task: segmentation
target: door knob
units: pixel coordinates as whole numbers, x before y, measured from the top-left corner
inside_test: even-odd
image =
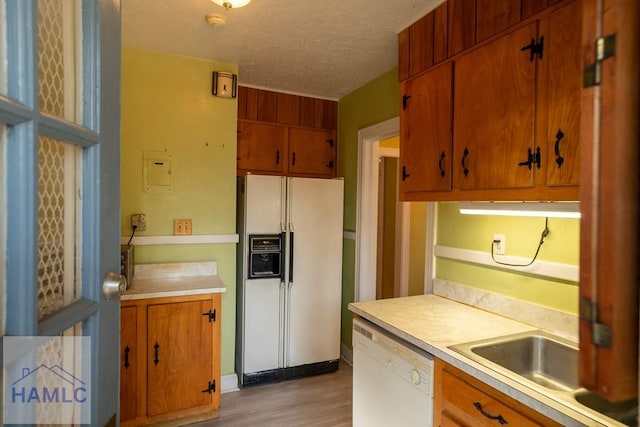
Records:
[[[118,296],[123,295],[127,288],[127,280],[126,276],[113,272],[108,272],[105,277],[103,284],[103,294],[106,299],[109,300],[113,299]]]

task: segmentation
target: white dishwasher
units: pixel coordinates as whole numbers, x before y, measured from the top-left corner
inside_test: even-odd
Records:
[[[433,422],[433,356],[411,344],[394,337],[369,322],[356,318],[353,321],[353,427],[425,426],[431,427]]]

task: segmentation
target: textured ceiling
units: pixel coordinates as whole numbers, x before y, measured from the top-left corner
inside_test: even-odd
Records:
[[[209,0],[122,0],[122,44],[127,46],[239,65],[239,84],[332,99],[338,99],[393,68],[397,65],[397,33],[444,0],[254,0],[245,7],[227,11]],[[218,13],[227,17],[227,25],[214,27],[206,23],[205,16],[209,13]]]

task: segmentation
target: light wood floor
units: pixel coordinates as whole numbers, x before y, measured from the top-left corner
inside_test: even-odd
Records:
[[[264,427],[279,426],[332,427],[352,425],[352,367],[341,361],[337,372],[294,380],[246,388],[239,391],[222,394],[221,401],[220,415],[217,419],[190,425],[192,427],[212,427],[216,426],[233,427],[257,426]]]

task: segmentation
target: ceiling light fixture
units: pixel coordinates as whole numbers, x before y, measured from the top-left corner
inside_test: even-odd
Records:
[[[206,15],[206,20],[210,25],[217,26],[223,26],[227,23],[227,18],[224,16],[220,14],[215,13],[211,13]]]
[[[524,216],[543,217],[566,218],[580,218],[580,210],[578,202],[459,202],[458,206],[461,214],[485,215],[512,216]]]
[[[239,8],[247,5],[252,0],[211,0],[215,3],[225,8],[227,11],[232,8]]]

